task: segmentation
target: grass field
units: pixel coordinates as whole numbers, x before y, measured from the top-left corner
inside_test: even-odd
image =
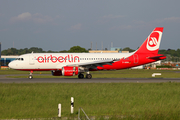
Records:
[[[161,76],[157,76],[155,77],[164,78],[180,78],[180,70],[147,70],[141,69],[143,70],[128,69],[124,69],[126,70],[109,71],[94,71],[89,73],[91,73],[93,78],[151,78],[153,73],[160,73],[162,74]],[[8,76],[7,77],[16,78],[27,78],[29,74],[29,71],[21,71],[13,70],[9,69],[11,70],[0,70],[0,75],[6,75]],[[67,78],[69,77],[65,76],[52,76],[50,71],[36,71],[33,73],[33,77],[36,78]],[[70,76],[69,78],[77,78],[77,76]],[[12,74],[9,77],[8,75]]]
[[[50,118],[57,117],[57,109],[58,103],[62,103],[62,117],[71,117],[70,112],[70,98],[74,96],[75,102],[75,113],[73,116],[77,116],[79,106],[84,109],[88,116],[97,116],[95,117],[111,116],[115,119],[123,118],[126,119],[180,119],[180,83],[103,83],[90,83],[86,84],[82,83],[73,83],[69,84],[65,83],[57,84],[43,84],[39,83],[33,84],[27,84],[23,83],[19,84],[6,84],[0,83],[0,119],[29,118]]]
[[[94,116],[98,119],[103,119],[109,117],[113,120],[119,119],[123,119],[152,120],[156,119],[158,120],[163,119],[169,120],[180,119],[180,83],[173,83],[170,82],[166,83],[33,83],[11,83],[7,84],[3,83],[0,83],[0,119],[24,119],[31,118],[29,119],[46,118],[48,119],[57,117],[58,108],[57,107],[60,102],[62,105],[62,117],[66,117],[70,118],[77,117],[78,109],[80,106],[84,109],[88,116]],[[94,78],[151,78],[152,73],[162,73],[162,75],[156,77],[167,78],[180,78],[180,71],[168,70],[130,70],[126,70],[110,71],[101,71],[91,72]],[[15,75],[10,77],[24,78],[28,76],[29,72],[20,71],[12,70],[0,70],[0,75]],[[50,75],[50,72],[34,72],[34,78],[40,78],[54,77]],[[74,96],[75,102],[75,112],[72,116],[70,113],[70,98]],[[62,78],[61,77],[55,77],[57,78]]]

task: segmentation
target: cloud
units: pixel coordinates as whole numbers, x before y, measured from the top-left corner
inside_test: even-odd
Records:
[[[26,13],[23,13],[15,17],[12,17],[10,20],[10,22],[15,23],[13,22],[24,21],[32,21],[36,23],[45,23],[53,21],[53,19],[52,18],[48,16],[44,16],[41,14],[40,13],[32,14],[28,12],[24,12]]]
[[[70,30],[81,30],[82,28],[82,24],[80,23],[77,24],[70,27]]]
[[[133,21],[134,24],[133,25],[134,27],[139,29],[140,28],[146,28],[144,27],[148,28],[146,27],[150,28],[151,28],[151,27],[156,25],[157,26],[164,24],[170,24],[175,23],[179,24],[180,22],[180,17],[167,17],[169,18],[155,19],[157,20],[147,21]]]
[[[140,21],[135,20],[131,21],[133,22],[128,25],[121,25],[113,26],[110,28],[108,29],[113,30],[121,30],[134,29],[147,28],[151,28],[151,27],[156,25],[158,26],[160,24],[175,23],[180,23],[180,17],[167,17],[169,18],[158,19],[150,21],[146,21],[138,20]],[[110,15],[106,16],[103,17],[105,18],[117,18]]]
[[[16,17],[12,17],[11,20],[12,22],[19,21],[26,21],[31,19],[32,17],[32,15],[28,12],[24,13],[23,13],[19,15]]]
[[[171,22],[175,22],[179,23],[180,21],[180,17],[171,17],[167,18],[161,19],[154,21],[158,23]]]

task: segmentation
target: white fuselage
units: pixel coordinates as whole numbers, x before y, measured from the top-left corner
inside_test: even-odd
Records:
[[[78,66],[78,64],[89,63],[99,61],[117,60],[118,59],[126,58],[132,55],[134,53],[34,53],[30,54],[27,54],[19,56],[18,59],[17,59],[13,61],[9,64],[10,68],[22,70],[30,69],[45,70],[56,70],[62,69],[63,66],[69,66],[73,65],[74,66]]]

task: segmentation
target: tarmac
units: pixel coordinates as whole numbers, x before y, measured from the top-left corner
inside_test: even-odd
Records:
[[[0,75],[0,83],[153,83],[170,82],[180,82],[180,78],[98,78],[86,79],[70,78],[35,78],[31,79],[25,78],[6,78],[6,75]]]

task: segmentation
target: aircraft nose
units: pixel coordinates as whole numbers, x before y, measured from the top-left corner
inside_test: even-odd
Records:
[[[14,69],[15,69],[15,63],[14,62],[10,62],[8,65],[9,68]]]

